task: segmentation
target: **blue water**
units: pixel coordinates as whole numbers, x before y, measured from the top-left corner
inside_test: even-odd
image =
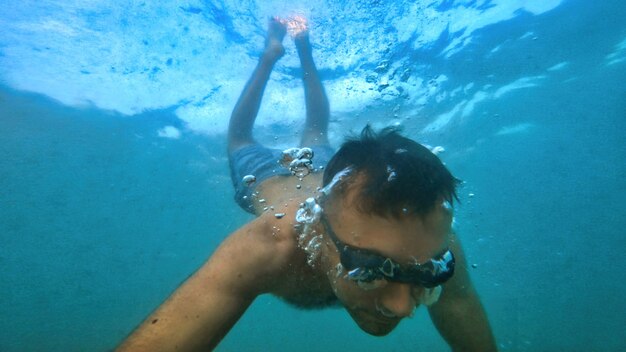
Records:
[[[487,311],[501,351],[625,351],[626,267],[623,259],[626,189],[626,6],[620,1],[521,1],[515,6],[512,1],[335,2],[221,1],[112,5],[106,2],[4,2],[0,22],[0,351],[110,351],[207,258],[225,236],[252,218],[235,205],[225,154],[225,127],[233,105],[261,50],[265,20],[270,15],[297,11],[310,17],[315,56],[331,101],[331,141],[337,146],[346,131],[371,122],[376,126],[401,124],[409,136],[426,144],[446,147],[442,159],[463,182],[455,221],[469,261],[477,266],[470,272]],[[299,311],[270,296],[259,298],[218,347],[218,351],[398,351],[407,350],[444,351],[448,349],[422,310],[386,338],[366,336],[342,310]],[[272,76],[258,123],[258,139],[283,146],[290,145],[303,119],[303,98],[294,48],[287,38],[286,53]]]

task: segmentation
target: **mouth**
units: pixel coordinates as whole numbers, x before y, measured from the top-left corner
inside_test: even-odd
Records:
[[[379,325],[381,325],[388,326],[397,324],[397,319],[392,320],[390,319],[372,318],[372,321]]]
[[[378,302],[375,303],[376,311],[385,318],[387,318],[383,320],[392,321],[396,321],[398,318],[398,316],[392,312],[387,309],[383,307],[379,306]]]
[[[374,315],[370,316],[370,328],[367,332],[375,336],[385,336],[390,332],[397,326],[399,322],[399,318],[391,319],[384,317],[379,314]]]
[[[359,326],[362,330],[371,335],[380,337],[381,336],[385,336],[395,328],[399,324],[399,319],[391,319],[383,316],[379,313],[370,310],[366,311],[362,309],[359,314],[355,314],[353,317],[355,321]]]

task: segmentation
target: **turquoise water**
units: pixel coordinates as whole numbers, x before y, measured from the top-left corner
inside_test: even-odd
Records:
[[[376,2],[253,2],[128,3],[124,7],[101,2],[59,4],[51,1],[4,4],[0,20],[0,335],[0,351],[107,351],[113,348],[207,258],[225,236],[252,218],[235,205],[227,166],[224,130],[232,107],[259,54],[266,15],[297,10],[311,18],[315,56],[331,101],[331,140],[337,146],[345,132],[371,122],[377,126],[400,124],[416,141],[446,147],[442,159],[464,183],[455,220],[470,262],[477,265],[471,274],[488,314],[501,351],[624,351],[626,272],[622,251],[625,247],[626,149],[626,6],[618,0],[591,5],[583,1],[472,1]],[[259,298],[219,346],[217,351],[422,350],[448,350],[423,310],[385,338],[363,334],[343,310],[299,311],[270,296]],[[259,140],[289,146],[304,116],[297,61],[291,42],[285,41],[287,52],[272,76],[259,120]]]

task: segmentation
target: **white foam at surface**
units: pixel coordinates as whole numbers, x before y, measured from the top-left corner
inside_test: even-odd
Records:
[[[524,88],[534,87],[539,85],[538,81],[539,81],[547,77],[545,76],[532,76],[530,77],[524,77],[517,80],[513,82],[499,88],[494,94],[494,98],[499,98],[504,95],[512,91]]]
[[[5,4],[0,15],[0,79],[15,88],[44,94],[67,105],[90,105],[132,116],[148,110],[176,107],[175,112],[191,130],[214,134],[225,132],[232,108],[255,65],[261,46],[268,16],[298,13],[310,18],[314,55],[319,68],[347,72],[324,82],[334,112],[347,114],[362,111],[364,107],[395,99],[398,93],[391,87],[378,93],[375,83],[367,83],[363,77],[370,72],[360,67],[364,63],[376,64],[386,57],[385,49],[415,37],[411,44],[415,49],[436,42],[445,30],[459,34],[442,52],[447,58],[462,50],[473,40],[473,33],[480,28],[513,18],[521,9],[538,15],[560,5],[561,0],[494,1],[487,10],[476,9],[480,4],[456,6],[444,11],[434,10],[432,1],[404,2],[382,2],[366,5],[359,0],[342,1],[224,1],[216,6],[228,16],[234,31],[243,37],[234,39],[226,36],[225,28],[211,21],[204,2],[192,1],[183,4],[167,1],[118,3],[99,0],[83,1],[25,1]],[[287,124],[302,120],[305,114],[302,89],[297,77],[274,74],[268,85],[258,120],[259,125]],[[413,73],[407,82],[395,82],[407,95],[407,104],[421,105],[430,100],[441,101],[447,93],[438,79],[434,84]],[[275,67],[279,73],[299,66],[292,41],[286,39],[286,56]],[[181,9],[195,7],[204,11],[198,15]],[[403,62],[393,62],[392,69],[400,67]],[[467,112],[474,107],[468,103]]]
[[[480,103],[485,101],[497,99],[513,91],[524,88],[528,88],[538,86],[540,81],[547,76],[532,76],[518,79],[510,83],[506,84],[495,90],[495,92],[490,92],[491,85],[484,86],[482,90],[475,92],[471,99],[465,99],[458,103],[450,110],[437,116],[433,121],[423,128],[421,132],[425,134],[440,131],[448,125],[458,116],[466,118],[472,115],[476,106]]]
[[[553,9],[559,5],[563,0],[549,0],[535,1],[515,0],[511,1],[509,2],[520,4],[524,4],[524,9],[536,15],[549,11]]]
[[[524,39],[534,36],[534,32],[530,31],[525,33],[518,39]]]
[[[181,135],[181,132],[176,127],[172,126],[165,126],[157,131],[158,136],[161,137],[171,139],[179,139]]]
[[[569,65],[569,64],[570,63],[565,61],[557,64],[547,69],[547,71],[558,71],[563,69]]]
[[[464,90],[463,86],[457,86],[457,87],[453,89],[453,90],[449,92],[449,96],[452,98],[454,97],[462,91]]]
[[[531,128],[535,126],[534,125],[530,123],[522,123],[511,126],[508,126],[502,127],[499,131],[495,133],[495,135],[500,136],[513,134],[522,133],[527,131]]]
[[[468,101],[463,108],[461,116],[463,117],[467,117],[471,115],[476,105],[477,104],[487,99],[489,96],[488,94],[482,91],[477,91],[474,95],[471,100]]]
[[[459,111],[462,111],[463,107],[467,104],[467,100],[464,100],[459,103],[450,111],[439,115],[436,119],[425,127],[422,131],[422,133],[435,132],[440,130],[446,126]]]
[[[340,79],[324,82],[329,100],[330,103],[334,112],[339,113],[344,113],[361,110],[369,103],[373,101],[378,96],[378,92],[369,88],[375,88],[374,84],[367,82],[359,77],[346,77]]]
[[[482,11],[476,7],[469,7],[459,6],[452,10],[449,18],[455,19],[446,23],[446,28],[438,28],[441,34],[447,27],[451,33],[463,33],[456,38],[443,50],[442,54],[449,58],[456,53],[469,44],[475,31],[488,25],[508,20],[516,16],[521,9],[532,13],[536,15],[552,10],[560,4],[562,0],[531,1],[517,0],[501,0],[492,2],[494,6]],[[433,11],[427,11],[425,16],[439,16]],[[442,25],[445,21],[436,21],[435,25]]]
[[[494,54],[499,51],[501,50],[502,46],[502,44],[500,44],[493,48],[490,52],[490,54]]]
[[[607,55],[605,59],[606,61],[606,65],[609,66],[625,61],[626,61],[626,39],[625,37],[622,41],[615,46],[615,51]]]
[[[626,61],[626,57],[621,57],[617,58],[611,59],[605,64],[608,66],[614,65],[618,63]]]

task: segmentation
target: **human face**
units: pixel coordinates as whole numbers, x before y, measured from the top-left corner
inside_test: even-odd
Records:
[[[387,334],[395,328],[402,318],[411,316],[424,291],[423,285],[418,285],[412,280],[396,280],[392,277],[383,277],[367,282],[363,282],[350,277],[345,267],[340,265],[342,252],[338,247],[338,243],[342,243],[357,251],[373,254],[386,258],[405,267],[413,267],[417,264],[427,265],[432,258],[445,251],[448,234],[450,230],[451,215],[442,205],[424,217],[414,216],[407,216],[400,219],[386,218],[362,214],[353,207],[349,207],[350,201],[342,200],[325,207],[325,227],[324,232],[326,236],[325,259],[329,279],[335,293],[358,325],[365,331],[373,335],[382,336]]]
[[[348,271],[347,278],[356,282],[362,287],[377,287],[376,281],[389,281],[406,283],[421,286],[427,288],[434,288],[444,283],[451,278],[454,272],[455,260],[454,255],[448,250],[443,251],[435,257],[430,259],[425,263],[414,262],[407,265],[402,265],[374,251],[353,247],[341,241],[323,214],[321,219],[326,235],[332,239],[338,249],[340,257],[340,262],[344,270]]]

